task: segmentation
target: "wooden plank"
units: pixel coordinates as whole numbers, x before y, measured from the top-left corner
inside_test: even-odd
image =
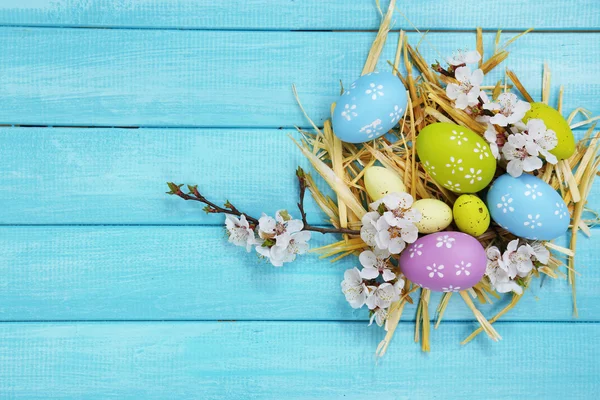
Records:
[[[471,324],[455,323],[432,335],[432,352],[424,355],[412,341],[412,327],[402,323],[386,355],[376,366],[373,354],[382,333],[355,323],[275,323],[261,322],[227,323],[207,322],[203,323],[130,323],[0,324],[0,397],[5,398],[48,399],[61,398],[110,399],[154,399],[177,398],[220,399],[365,399],[430,399],[435,398],[488,399],[541,398],[587,399],[599,390],[600,324],[522,323],[497,325],[505,338],[500,343],[492,343],[482,336],[473,343],[462,348],[458,343],[471,328]]]
[[[298,219],[298,186],[295,171],[299,165],[309,171],[310,165],[287,135],[299,136],[293,130],[127,129],[19,128],[0,128],[0,148],[13,150],[11,157],[0,157],[0,170],[3,174],[0,184],[0,224],[222,224],[223,216],[203,212],[201,203],[189,202],[166,195],[168,180],[180,183],[198,184],[202,193],[215,202],[222,204],[228,199],[239,209],[259,218],[263,211],[272,215],[279,209],[286,209]],[[308,194],[306,208],[310,224],[325,223],[326,214],[322,213]]]
[[[222,227],[68,227],[0,227],[0,321],[70,320],[359,320],[367,322],[368,310],[355,311],[346,302],[340,288],[344,270],[359,264],[354,256],[333,265],[312,255],[305,255],[292,264],[276,268],[241,249],[227,243]],[[542,287],[536,282],[531,291],[508,316],[506,320],[549,321],[573,321],[570,290],[565,280],[546,279]],[[597,289],[600,285],[599,257],[597,236],[594,240],[581,239],[577,251],[578,281],[577,285],[580,321],[599,321],[600,294]],[[454,295],[445,315],[445,320],[473,320],[472,314],[458,297]],[[489,318],[502,308],[511,297],[506,295],[506,301],[480,307]],[[312,246],[323,245],[332,239],[315,234]],[[403,320],[414,320],[414,306],[407,306]],[[431,316],[435,316],[434,304],[438,303],[439,295],[432,296]]]
[[[5,28],[0,28],[0,103],[0,124],[34,125],[200,127],[278,127],[309,126],[295,102],[291,89],[292,82],[297,85],[299,94],[309,114],[320,125],[329,114],[330,106],[340,92],[340,79],[347,85],[358,76],[374,36],[371,32],[265,32],[177,31],[109,29]],[[600,86],[595,70],[600,60],[599,33],[535,33],[526,36],[511,47],[513,53],[506,66],[514,70],[534,98],[540,98],[543,61],[549,61],[554,82],[553,103],[560,84],[565,88],[564,111],[569,112],[577,106],[584,106],[596,115],[600,113],[600,104],[596,101]],[[420,46],[429,63],[457,48],[475,47],[475,33],[431,33]],[[389,40],[380,63],[380,69],[389,69],[385,61],[393,59],[396,40]],[[486,83],[495,84],[503,70],[493,71]],[[484,39],[488,53],[493,47],[494,35],[490,33]],[[408,34],[413,45],[420,39],[418,35]]]
[[[108,0],[20,0],[0,3],[0,25],[74,26],[200,29],[319,30],[377,29],[379,18],[374,1],[330,0],[325,3],[318,0],[291,1],[287,0],[236,0],[230,1],[192,0],[138,0],[134,1]],[[474,0],[463,0],[459,6],[453,0],[430,0],[418,2],[401,2],[398,7],[416,26],[425,29],[471,29],[475,27],[511,29],[526,29],[532,27],[539,29],[596,30],[600,25],[600,11],[595,0],[579,0],[575,6],[560,0],[545,1],[537,0],[525,2],[514,0],[482,3]],[[411,28],[399,13],[396,18],[396,27]],[[383,8],[388,4],[382,1]]]
[[[3,174],[0,180],[0,224],[222,224],[222,216],[204,214],[201,205],[165,195],[167,181],[197,184],[205,195],[219,203],[228,199],[241,210],[255,216],[265,212],[272,214],[278,209],[287,209],[297,217],[297,182],[294,172],[298,164],[308,171],[313,170],[287,135],[297,135],[293,130],[219,129],[132,129],[18,128],[0,128],[0,149],[11,149],[10,156],[0,157],[0,170]],[[310,224],[324,223],[326,217],[308,195],[306,207]],[[591,192],[588,207],[600,210],[600,184],[596,183]],[[324,191],[326,186],[321,179],[315,179]]]

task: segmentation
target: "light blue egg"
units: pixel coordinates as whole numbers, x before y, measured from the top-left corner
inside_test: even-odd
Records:
[[[360,143],[375,139],[383,135],[400,122],[406,109],[407,103],[406,89],[399,78],[388,72],[374,72],[365,75],[356,80],[339,98],[333,113],[332,122],[334,132],[343,142]]]
[[[487,195],[487,202],[491,217],[495,222],[516,236],[533,240],[551,240],[561,236],[566,233],[570,222],[570,216],[565,203],[557,191],[540,179],[528,174],[524,174],[519,177],[515,178],[508,174],[504,174],[495,180]]]

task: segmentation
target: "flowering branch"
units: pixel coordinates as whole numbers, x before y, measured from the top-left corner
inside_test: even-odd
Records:
[[[225,203],[224,208],[213,203],[206,199],[198,190],[197,185],[187,185],[190,191],[189,195],[180,190],[183,184],[179,185],[169,181],[167,184],[171,190],[166,194],[175,195],[185,200],[197,201],[206,204],[204,211],[208,213],[220,213],[232,215],[240,217],[245,214],[246,219],[257,227],[259,223],[258,219],[252,217],[246,214],[242,213],[228,201]]]
[[[304,209],[304,198],[307,186],[308,186],[305,176],[305,173],[302,168],[298,167],[296,174],[298,179],[299,185],[299,202],[297,203],[299,210],[301,214],[301,218],[304,225],[303,230],[318,232],[323,234],[330,233],[346,234],[355,235],[360,235],[360,231],[346,228],[327,228],[317,227],[310,225],[307,221],[306,213]]]

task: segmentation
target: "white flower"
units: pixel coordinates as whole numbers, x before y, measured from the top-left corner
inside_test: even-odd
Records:
[[[501,266],[501,254],[498,248],[492,245],[486,252],[487,257],[486,274],[490,280],[493,288],[500,293],[504,293],[512,291],[522,295],[522,288],[514,281],[510,279],[508,271]]]
[[[372,314],[370,320],[369,326],[372,325],[373,321],[375,320],[378,326],[382,326],[385,322],[388,316],[388,310],[383,308],[377,308]]]
[[[405,247],[406,243],[413,243],[417,238],[418,234],[418,230],[414,223],[421,221],[421,215],[419,211],[411,208],[413,201],[412,197],[406,193],[390,193],[379,200],[370,204],[371,209],[379,210],[384,213],[380,216],[378,212],[369,212],[362,217],[361,237],[365,243],[382,250],[386,249],[393,254],[399,254]]]
[[[497,136],[498,134],[493,124],[488,123],[487,128],[484,134],[484,138],[488,143],[493,156],[498,160],[500,159],[500,155],[499,148],[497,141]]]
[[[513,201],[512,197],[508,193],[502,196],[501,197],[501,202],[497,203],[497,208],[498,208],[502,209],[503,213],[507,213],[507,211],[514,212],[514,208],[510,205]]]
[[[483,108],[488,110],[499,111],[494,116],[490,118],[489,122],[493,124],[505,127],[510,124],[514,124],[522,120],[526,113],[531,107],[529,103],[518,99],[516,95],[512,93],[503,93],[499,95],[496,103],[490,103],[484,104]]]
[[[344,279],[341,283],[342,290],[347,300],[353,308],[359,308],[364,305],[368,294],[368,289],[361,278],[359,270],[356,268],[346,270],[344,274]]]
[[[536,156],[529,153],[526,147],[527,139],[524,134],[512,134],[508,136],[508,141],[503,145],[502,152],[506,160],[509,161],[507,167],[507,172],[514,177],[519,177],[524,170],[528,172],[539,169],[543,165],[541,159]]]
[[[410,258],[413,258],[416,254],[416,256],[420,256],[423,254],[421,250],[424,246],[422,243],[420,244],[414,244],[409,247]]]
[[[459,287],[455,287],[452,285],[447,286],[449,287],[443,287],[442,290],[444,292],[458,292],[462,289]]]
[[[442,247],[445,245],[446,248],[452,248],[453,243],[456,239],[448,236],[450,235],[444,235],[442,236],[438,236],[437,238],[436,247]]]
[[[530,246],[526,245],[518,246],[519,239],[514,239],[507,245],[507,249],[502,256],[500,263],[501,266],[507,271],[508,275],[511,279],[516,277],[517,275],[523,277],[527,275],[532,270],[534,266],[531,258],[533,254]]]
[[[279,210],[276,214],[276,218],[269,217],[263,213],[259,221],[259,237],[264,240],[261,245],[256,247],[257,252],[261,255],[269,259],[274,266],[281,266],[286,262],[290,262],[294,260],[297,254],[302,254],[306,252],[308,248],[307,242],[310,238],[310,232],[302,231],[304,226],[301,220],[295,220],[284,210]]]
[[[523,225],[532,228],[530,229],[534,229],[537,227],[541,227],[542,225],[543,224],[539,221],[540,215],[541,214],[534,214],[536,215],[528,214],[527,216],[529,221],[525,221]]]
[[[548,263],[550,256],[550,252],[543,243],[539,242],[534,242],[530,244],[526,244],[530,252],[535,259],[536,260],[545,265]]]
[[[362,279],[369,280],[375,279],[381,275],[386,282],[394,279],[396,275],[391,269],[391,265],[388,261],[390,254],[387,250],[376,249],[373,251],[368,250],[362,252],[359,257],[359,261],[364,268],[360,272]]]
[[[456,192],[461,192],[460,183],[453,183],[452,181],[448,180],[447,183],[443,184],[443,186],[450,190]]]
[[[476,181],[481,181],[482,179],[482,171],[483,170],[479,169],[469,168],[469,173],[465,175],[465,179],[468,179],[470,184],[472,184]]]
[[[377,85],[373,83],[370,83],[369,87],[370,88],[365,91],[366,94],[371,95],[372,100],[376,100],[378,96],[384,96],[383,87],[381,84]]]
[[[263,213],[259,221],[259,228],[258,226],[259,237],[263,239],[274,239],[277,245],[286,246],[290,239],[290,234],[301,231],[304,227],[302,221],[293,219],[291,217],[285,210],[280,210],[276,212],[276,217],[275,219]]]
[[[456,275],[460,275],[463,273],[467,276],[469,276],[471,272],[470,272],[469,268],[470,268],[472,264],[470,263],[466,263],[463,261],[461,261],[460,264],[455,264],[455,268],[457,269],[456,274]]]
[[[472,72],[467,66],[456,68],[455,75],[456,78],[459,82],[459,84],[449,83],[446,88],[446,93],[449,99],[455,100],[455,107],[459,109],[464,109],[469,106],[474,106],[479,104],[480,88],[484,75],[482,70],[478,69]]]
[[[452,56],[447,58],[447,63],[453,66],[458,66],[468,64],[473,64],[478,62],[481,60],[481,56],[478,51],[474,50],[472,51],[468,51],[460,49],[454,52]]]
[[[308,242],[312,234],[306,230],[290,234],[290,240],[286,246],[274,245],[270,250],[270,259],[273,264],[274,259],[276,262],[281,261],[282,263],[294,261],[297,254],[302,254],[306,253],[309,247]]]
[[[554,212],[554,215],[556,215],[561,219],[564,217],[568,217],[569,215],[565,205],[564,202],[560,201],[562,202],[557,202],[555,203],[556,209]]]
[[[413,243],[418,237],[418,228],[413,224],[401,227],[390,226],[384,217],[378,219],[376,224],[377,234],[375,238],[376,244],[379,249],[386,249],[393,254],[399,254],[405,247],[407,243]]]
[[[377,221],[380,217],[379,213],[375,211],[371,211],[373,212],[368,212],[362,217],[361,222],[362,224],[360,232],[361,239],[368,245],[372,247],[376,247],[376,240],[377,232],[376,225]]]
[[[355,104],[351,105],[349,104],[345,104],[344,109],[343,111],[342,109],[341,116],[343,117],[348,121],[349,121],[354,117],[358,116],[358,115],[355,111],[357,107]]]
[[[441,271],[445,268],[444,265],[437,265],[437,264],[433,262],[431,266],[426,266],[426,270],[430,271],[428,275],[430,277],[428,278],[432,278],[436,275],[436,273],[439,278],[443,278],[445,276],[444,275]]]
[[[457,170],[462,172],[464,168],[460,165],[463,161],[462,159],[455,159],[455,157],[451,156],[450,159],[449,164],[448,162],[445,166],[450,169],[451,169],[451,174],[455,174],[456,169]]]
[[[390,306],[392,302],[399,300],[400,291],[393,284],[385,282],[376,287],[374,286],[370,286],[368,296],[366,300],[366,304],[371,310],[377,307],[382,308],[386,308]]]
[[[525,197],[527,197],[531,196],[531,199],[535,200],[538,197],[540,197],[544,194],[536,188],[539,188],[537,184],[530,185],[532,184],[527,184],[525,185],[527,189],[524,193]]]
[[[379,200],[371,204],[372,209],[378,209],[379,205],[383,204],[387,210],[383,214],[383,216],[389,225],[399,227],[409,226],[421,220],[421,213],[416,209],[410,209],[413,203],[413,199],[411,195],[402,191],[401,193],[392,193],[388,194]]]
[[[464,142],[468,142],[468,138],[464,136],[466,134],[462,131],[459,131],[458,134],[456,130],[452,130],[452,135],[450,136],[450,140],[457,140],[457,145],[459,145],[459,146]]]
[[[483,160],[485,156],[486,158],[490,156],[489,151],[488,153],[488,148],[485,144],[483,145],[478,142],[476,144],[475,142],[475,147],[473,148],[473,152],[478,153],[479,159],[482,160]]]
[[[227,214],[226,216],[225,223],[229,237],[228,241],[238,246],[246,247],[246,251],[250,252],[253,245],[257,244],[254,231],[250,226],[244,214],[241,215],[239,219],[235,216]]]
[[[403,110],[400,106],[396,105],[395,104],[394,109],[389,115],[391,118],[391,122],[394,123],[398,122],[402,116]]]
[[[537,156],[539,154],[543,155],[547,162],[552,164],[556,164],[558,160],[554,155],[549,152],[557,146],[558,140],[555,132],[549,129],[547,129],[543,121],[539,119],[529,119],[526,126],[527,138],[528,140],[526,146],[528,152]]]

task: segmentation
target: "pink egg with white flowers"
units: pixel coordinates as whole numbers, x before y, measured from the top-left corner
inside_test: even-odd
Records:
[[[422,237],[404,249],[400,257],[399,264],[404,275],[412,282],[424,288],[440,292],[455,292],[469,289],[480,281],[484,275],[486,269],[487,259],[485,250],[478,240],[471,236],[460,232],[449,232],[445,231],[431,234]]]

